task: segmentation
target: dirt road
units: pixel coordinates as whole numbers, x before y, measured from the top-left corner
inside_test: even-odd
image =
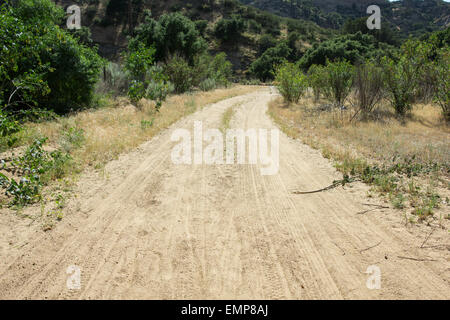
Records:
[[[76,198],[70,201],[66,216],[53,231],[35,234],[16,256],[0,262],[0,298],[83,299],[346,299],[376,298],[413,299],[450,298],[449,251],[432,245],[420,249],[425,236],[407,230],[399,213],[388,209],[357,214],[368,208],[367,187],[360,184],[309,195],[293,195],[291,190],[311,190],[326,186],[339,176],[330,162],[305,145],[280,133],[280,167],[277,175],[262,176],[258,165],[175,165],[171,160],[171,150],[176,143],[169,141],[174,128],[192,129],[194,120],[202,120],[204,129],[221,127],[222,114],[233,105],[235,113],[231,122],[231,128],[275,128],[266,114],[267,104],[276,94],[268,87],[254,93],[225,100],[210,106],[180,121],[132,153],[125,155],[107,166],[103,178],[87,174],[80,179]],[[67,268],[72,265],[80,267],[81,289],[67,289]],[[370,276],[366,271],[372,265],[381,271],[381,289],[369,289],[366,284]],[[444,239],[448,241],[448,231],[443,231]]]

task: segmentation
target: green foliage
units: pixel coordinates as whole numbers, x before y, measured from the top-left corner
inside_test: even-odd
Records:
[[[398,32],[394,32],[392,28],[387,21],[383,22],[383,27],[379,30],[375,29],[371,30],[367,28],[367,17],[362,17],[364,18],[350,19],[346,21],[342,28],[342,32],[345,34],[354,34],[360,32],[364,34],[368,34],[373,36],[378,42],[382,42],[387,43],[391,45],[397,46],[400,42]]]
[[[160,17],[158,21],[152,18],[150,13],[147,11],[144,23],[143,23],[135,29],[135,37],[131,38],[129,42],[129,48],[133,51],[138,51],[141,42],[146,48],[153,47],[156,49],[155,56],[155,61],[164,61],[169,57],[178,54],[188,61],[192,65],[195,57],[201,53],[205,52],[207,46],[205,41],[200,35],[195,23],[188,18],[179,13],[175,13],[165,14]]]
[[[325,73],[326,80],[325,93],[327,97],[331,98],[336,106],[342,106],[344,103],[350,92],[352,87],[353,73],[353,66],[347,61],[342,61],[332,62],[328,61],[326,66]]]
[[[64,13],[49,0],[19,0],[14,7],[4,4],[0,7],[0,27],[2,34],[0,42],[0,103],[5,104],[8,109],[28,109],[33,107],[46,108],[62,113],[87,106],[92,102],[94,86],[97,80],[102,61],[96,53],[91,49],[79,44],[77,40],[58,26]]]
[[[164,66],[164,72],[169,78],[172,83],[173,83],[176,93],[182,93],[188,91],[192,87],[193,83],[193,70],[185,59],[180,56],[176,55],[168,59],[168,60]]]
[[[442,49],[441,53],[439,57],[435,62],[435,66],[436,86],[435,95],[434,99],[439,105],[442,109],[443,116],[446,122],[450,124],[450,51],[448,47],[446,49]]]
[[[313,89],[314,95],[316,101],[319,100],[320,96],[325,93],[325,89],[327,85],[326,76],[326,70],[324,66],[320,65],[313,65],[309,68],[308,73],[308,78],[309,86]]]
[[[407,41],[402,47],[402,53],[396,60],[386,57],[383,58],[382,63],[384,69],[385,85],[390,101],[398,116],[404,117],[408,111],[410,111],[415,98],[421,74],[420,70],[426,61],[426,45],[420,43],[415,41]]]
[[[359,33],[340,36],[315,45],[307,51],[299,61],[300,66],[306,71],[311,65],[316,64],[325,65],[327,60],[333,61],[338,60],[346,60],[353,64],[357,62],[362,62],[369,58],[375,58],[380,57],[386,54],[391,55],[390,51],[393,49],[387,45],[380,47],[373,36],[357,32]]]
[[[237,15],[233,15],[230,19],[223,18],[219,20],[214,29],[214,33],[216,37],[225,41],[235,40],[241,33],[245,31],[245,24],[241,16]]]
[[[286,42],[280,42],[276,47],[270,48],[264,52],[264,54],[252,63],[250,69],[251,73],[261,80],[266,81],[274,78],[274,68],[278,65],[282,64],[290,55],[292,51],[289,47]]]
[[[24,206],[28,204],[33,203],[39,200],[42,188],[49,180],[54,179],[61,178],[68,169],[71,159],[70,155],[59,150],[50,152],[44,150],[43,146],[47,139],[36,139],[31,146],[29,146],[22,156],[12,159],[9,166],[2,160],[3,169],[11,172],[16,176],[20,176],[19,180],[12,178],[7,178],[4,174],[0,174],[0,185],[5,191],[6,196],[13,197],[9,205],[20,206]]]
[[[204,54],[196,58],[192,67],[181,56],[175,56],[168,60],[164,67],[164,71],[168,76],[170,80],[173,84],[177,93],[182,93],[190,90],[192,87],[197,86],[202,90],[210,90],[215,88],[218,86],[227,86],[232,73],[231,64],[226,58],[225,53],[220,53],[214,56]]]
[[[125,55],[125,68],[133,79],[143,81],[149,69],[150,69],[154,62],[155,49],[152,47],[146,47],[144,43],[140,42],[134,42],[133,46],[129,46],[129,50]]]
[[[307,81],[306,77],[300,70],[297,66],[291,63],[286,62],[277,68],[275,80],[276,86],[280,93],[283,97],[286,102],[291,103],[297,103],[302,95],[303,95],[307,87]]]

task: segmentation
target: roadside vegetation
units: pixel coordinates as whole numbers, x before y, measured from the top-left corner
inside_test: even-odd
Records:
[[[46,218],[44,229],[48,230],[56,220],[62,219],[66,199],[78,174],[88,168],[101,169],[104,164],[133,149],[179,119],[211,103],[255,90],[252,86],[237,86],[231,83],[231,66],[223,53],[209,55],[194,23],[180,14],[173,14],[162,17],[159,21],[149,18],[140,26],[119,63],[109,62],[99,57],[95,47],[85,44],[92,42],[59,27],[64,17],[64,12],[49,0],[20,0],[13,5],[5,4],[1,6],[1,26],[5,36],[0,39],[2,54],[0,92],[0,150],[1,154],[0,183],[3,193],[0,197],[2,206],[18,210],[33,204],[40,204],[41,208],[52,207],[44,209]],[[174,40],[169,48],[158,44],[157,39],[142,39],[147,29],[156,26],[161,34],[153,34],[164,44]],[[176,43],[177,34],[189,34],[198,43],[186,48],[187,42]],[[174,34],[168,35],[165,31],[168,27]]]
[[[276,83],[283,98],[270,103],[269,113],[285,132],[322,151],[324,156],[335,161],[337,169],[343,173],[345,182],[362,181],[372,186],[372,191],[384,195],[394,208],[408,209],[408,221],[422,221],[434,216],[435,211],[440,213],[439,219],[450,218],[448,213],[450,190],[450,134],[448,113],[449,99],[448,85],[450,72],[448,39],[441,42],[442,32],[437,32],[424,41],[407,40],[393,56],[374,57],[356,61],[352,64],[344,57],[331,61],[327,58],[324,64],[313,64],[304,72],[302,59],[295,65],[287,63],[281,66],[276,73]],[[310,92],[301,98],[292,98],[293,92],[300,93],[293,84],[303,82],[306,76]]]

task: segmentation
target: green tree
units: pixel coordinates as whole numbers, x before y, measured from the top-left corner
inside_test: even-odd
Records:
[[[63,113],[90,105],[93,99],[94,86],[98,79],[100,69],[103,62],[94,50],[81,44],[67,32],[58,27],[65,13],[50,0],[18,0],[13,7],[5,3],[0,8],[0,28],[1,32],[0,43],[0,102],[15,111],[35,107],[51,109],[59,113]]]
[[[304,93],[307,87],[307,78],[300,70],[296,65],[288,62],[285,62],[276,69],[276,75],[275,80],[276,86],[280,93],[283,97],[286,102],[291,103],[297,103],[301,97]]]
[[[175,13],[165,14],[160,17],[158,21],[152,18],[150,12],[147,11],[144,23],[137,27],[135,31],[135,36],[129,40],[129,48],[136,51],[135,47],[142,43],[147,47],[154,47],[156,51],[155,56],[155,61],[164,61],[171,56],[178,54],[184,58],[192,65],[196,56],[206,51],[207,45],[197,29],[195,23],[188,18],[179,13]]]
[[[264,81],[270,80],[274,78],[274,68],[278,65],[282,64],[290,55],[292,51],[289,47],[285,41],[279,43],[276,47],[270,48],[264,52],[265,53],[251,64],[250,69],[251,73],[253,74],[261,80]]]

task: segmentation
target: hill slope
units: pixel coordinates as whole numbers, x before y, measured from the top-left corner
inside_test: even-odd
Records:
[[[243,3],[287,17],[307,19],[315,22],[321,26],[325,27],[338,28],[348,19],[367,16],[366,10],[369,5],[376,4],[380,6],[383,18],[392,24],[400,31],[403,36],[413,35],[417,36],[425,32],[429,32],[450,25],[450,3],[447,3],[442,0],[407,0],[392,2],[385,0],[241,0]]]

